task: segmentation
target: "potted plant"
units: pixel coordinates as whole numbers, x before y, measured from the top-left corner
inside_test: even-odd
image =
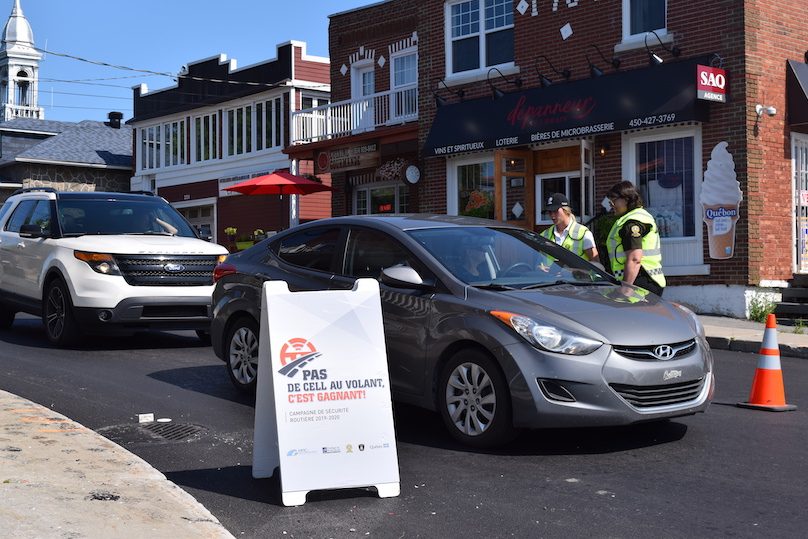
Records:
[[[232,241],[235,240],[235,237],[237,233],[237,228],[235,227],[229,226],[225,228],[224,227],[224,232],[228,239]]]
[[[462,215],[492,219],[494,218],[493,205],[493,200],[489,194],[481,190],[475,190],[470,192],[465,206],[461,213]]]
[[[256,242],[260,241],[266,238],[266,235],[263,229],[259,228],[256,228],[253,232],[253,237]]]

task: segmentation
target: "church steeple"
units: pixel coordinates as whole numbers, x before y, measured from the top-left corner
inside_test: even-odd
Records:
[[[22,10],[20,0],[14,0],[11,14],[3,30],[0,46],[0,106],[2,110],[0,121],[5,121],[19,117],[44,119],[44,110],[38,106],[38,69],[42,54],[34,48],[34,39],[31,27]]]

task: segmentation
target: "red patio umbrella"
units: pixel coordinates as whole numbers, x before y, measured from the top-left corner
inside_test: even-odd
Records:
[[[283,171],[279,171],[253,178],[225,188],[225,190],[232,191],[247,195],[305,195],[318,192],[333,190],[330,186],[299,176]]]

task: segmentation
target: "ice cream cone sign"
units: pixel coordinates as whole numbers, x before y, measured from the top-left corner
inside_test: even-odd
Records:
[[[703,220],[707,228],[707,234],[709,245],[709,256],[714,259],[728,259],[734,255],[736,224],[739,218],[739,206],[742,199],[742,194],[739,183],[736,178],[734,161],[732,155],[727,151],[728,143],[722,140],[713,148],[704,176],[701,188],[700,199],[703,211]]]

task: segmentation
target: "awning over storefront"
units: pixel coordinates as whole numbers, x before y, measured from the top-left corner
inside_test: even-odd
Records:
[[[424,156],[431,157],[539,143],[575,137],[587,137],[603,133],[692,121],[707,121],[707,103],[697,99],[696,65],[709,65],[709,56],[623,72],[507,94],[499,99],[482,98],[438,108],[434,122],[424,147]]]
[[[808,129],[808,64],[790,60],[788,62],[786,88],[787,86],[787,119],[789,126],[793,128],[797,127]]]

